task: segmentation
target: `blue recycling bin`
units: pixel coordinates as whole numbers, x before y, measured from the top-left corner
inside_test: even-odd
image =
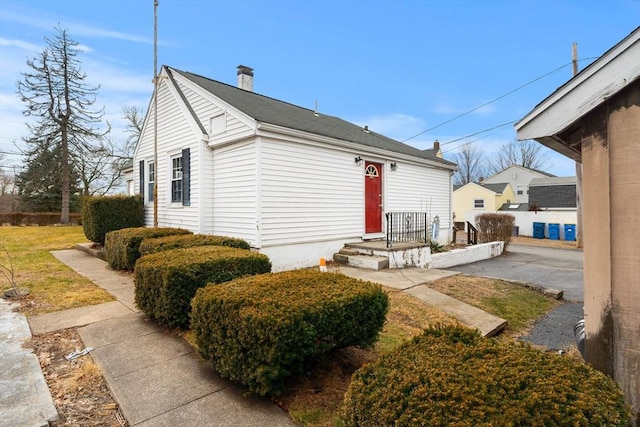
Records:
[[[552,240],[559,240],[560,238],[560,225],[555,223],[550,223],[548,227],[548,238]]]
[[[540,239],[544,239],[545,235],[545,227],[546,223],[534,222],[533,225],[533,237],[536,238]]]
[[[575,241],[576,239],[576,228],[575,224],[565,224],[564,226],[564,230],[565,240],[568,241]]]

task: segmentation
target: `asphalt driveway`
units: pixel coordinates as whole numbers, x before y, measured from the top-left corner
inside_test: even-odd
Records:
[[[576,342],[572,328],[583,316],[583,262],[582,251],[574,250],[516,245],[511,244],[506,253],[499,257],[470,264],[457,266],[451,269],[467,275],[496,278],[528,283],[563,290],[565,303],[554,309],[537,322],[527,336],[522,337],[523,340],[555,350],[561,350]]]
[[[516,245],[511,244],[508,248],[506,253],[499,257],[469,264],[456,266],[450,269],[467,275],[489,277],[522,282],[563,290],[565,300],[573,302],[583,302],[583,264],[582,251],[574,250]]]

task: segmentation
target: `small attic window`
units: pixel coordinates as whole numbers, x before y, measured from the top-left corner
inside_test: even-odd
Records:
[[[219,114],[210,118],[209,123],[209,131],[210,135],[216,135],[221,134],[226,132],[226,114],[227,113],[223,112]]]

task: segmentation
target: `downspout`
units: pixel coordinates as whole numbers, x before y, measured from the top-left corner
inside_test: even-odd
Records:
[[[256,227],[255,234],[255,245],[258,250],[262,247],[262,174],[261,176],[262,168],[262,137],[257,136],[255,140],[255,172],[256,186],[255,209],[255,223]]]

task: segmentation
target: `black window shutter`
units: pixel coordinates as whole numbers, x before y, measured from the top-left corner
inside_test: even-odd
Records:
[[[182,149],[182,206],[190,206],[190,148]]]
[[[145,193],[144,189],[145,185],[144,164],[144,160],[139,161],[139,190],[144,202],[144,193]]]

